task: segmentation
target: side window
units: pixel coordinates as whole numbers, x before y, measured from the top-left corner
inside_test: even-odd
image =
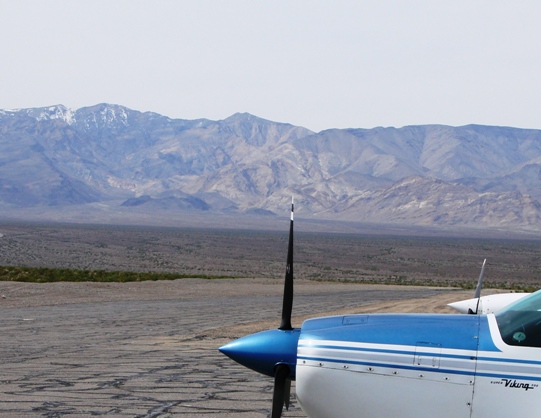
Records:
[[[501,335],[503,340],[506,344],[516,346],[541,347],[541,291],[538,291],[508,306],[496,314],[496,318]]]
[[[541,311],[536,311],[507,310],[496,316],[498,325],[503,340],[507,345],[536,347],[541,347]]]

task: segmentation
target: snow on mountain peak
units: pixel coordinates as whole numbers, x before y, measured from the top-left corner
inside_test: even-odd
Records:
[[[72,125],[75,121],[75,111],[62,105],[57,105],[41,108],[30,109],[25,112],[30,116],[34,118],[38,121],[57,120],[62,120],[68,124]]]
[[[103,122],[107,123],[111,123],[117,121],[126,126],[128,125],[128,116],[125,108],[120,106],[108,105],[104,105],[100,111],[100,114]]]

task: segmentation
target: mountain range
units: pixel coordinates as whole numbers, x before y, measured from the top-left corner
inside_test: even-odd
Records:
[[[5,216],[17,218],[33,214],[39,219],[50,219],[60,213],[83,213],[91,209],[96,213],[116,213],[127,220],[132,216],[146,214],[166,219],[171,216],[207,213],[213,215],[235,214],[265,217],[288,214],[290,198],[295,195],[297,215],[314,219],[412,226],[486,228],[509,230],[541,231],[541,130],[475,125],[457,127],[432,125],[362,129],[329,129],[316,133],[302,127],[265,120],[249,114],[239,113],[220,121],[172,119],[152,112],[140,112],[118,105],[100,104],[75,110],[60,105],[33,109],[0,110],[0,208]]]

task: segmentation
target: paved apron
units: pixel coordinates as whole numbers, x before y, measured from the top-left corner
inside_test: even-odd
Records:
[[[86,303],[56,306],[0,309],[0,417],[86,417],[90,416],[163,417],[177,416],[190,417],[267,417],[271,412],[272,380],[245,369],[219,353],[216,348],[229,340],[215,335],[218,328],[275,318],[278,326],[281,306],[281,296],[243,296],[228,298],[214,296],[188,300],[172,300],[128,302]],[[316,315],[320,312],[357,306],[370,302],[434,296],[442,291],[429,289],[352,292],[348,286],[338,285],[335,293],[318,294],[307,292],[296,296],[293,313]],[[283,417],[305,417],[293,398],[290,410]]]

